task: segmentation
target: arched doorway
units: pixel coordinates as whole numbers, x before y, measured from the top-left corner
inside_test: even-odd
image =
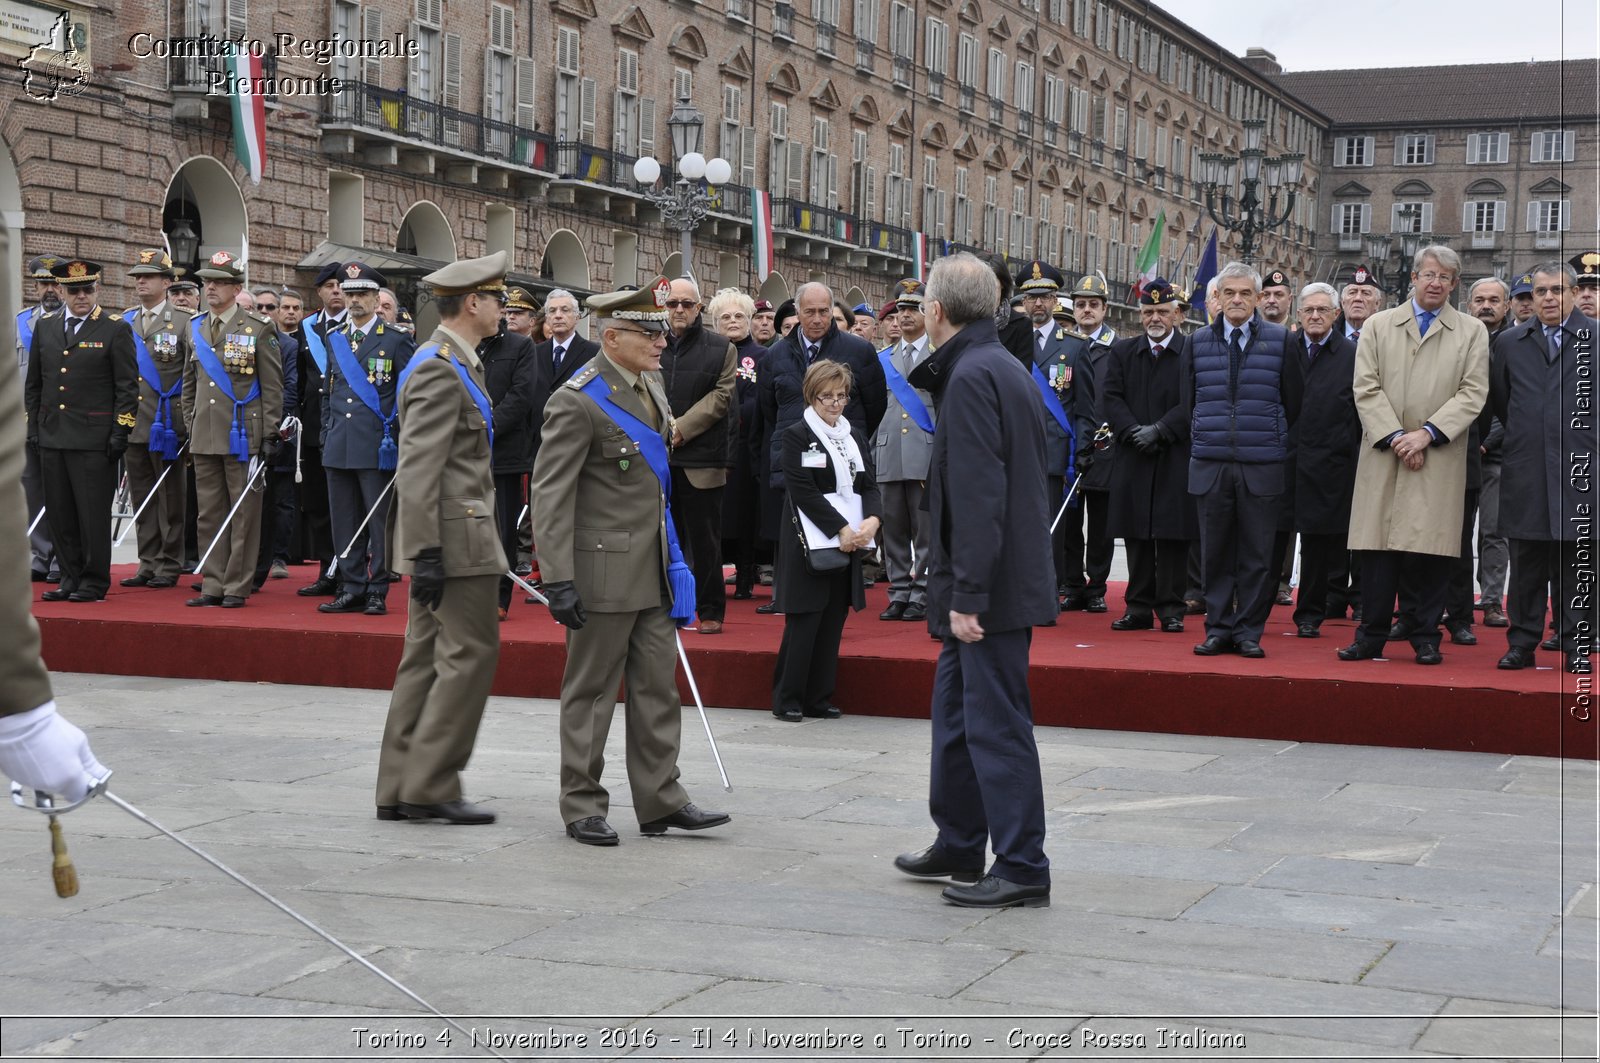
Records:
[[[437,205],[426,200],[415,203],[406,213],[398,230],[394,249],[398,252],[441,263],[454,262],[457,256],[455,239],[448,221]],[[413,307],[418,336],[428,336],[436,328],[439,320],[430,293],[421,287],[416,276],[390,277],[401,305]]]
[[[162,228],[171,246],[174,264],[192,273],[215,252],[225,250],[235,255],[245,251],[248,234],[248,220],[241,191],[232,175],[222,163],[210,156],[195,156],[179,166],[167,188],[163,206]],[[244,263],[247,280],[251,263],[246,253]]]

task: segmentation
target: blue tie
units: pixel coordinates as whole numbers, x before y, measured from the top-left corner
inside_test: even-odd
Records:
[[[1436,316],[1435,312],[1423,310],[1418,316],[1419,335],[1425,337],[1432,322]]]
[[[1555,326],[1546,328],[1548,349],[1547,360],[1552,363],[1559,360],[1561,351],[1562,339],[1562,326]]]

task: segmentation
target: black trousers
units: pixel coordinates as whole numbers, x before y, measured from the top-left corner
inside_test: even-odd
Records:
[[[317,559],[320,575],[325,574],[336,550],[342,550],[345,543],[334,546],[329,510],[329,494],[319,446],[304,445],[301,454],[302,481],[299,486],[300,536],[298,556]]]
[[[1063,536],[1063,552],[1065,567],[1058,567],[1057,574],[1065,576],[1057,581],[1063,593],[1088,597],[1105,597],[1114,555],[1115,541],[1106,531],[1109,505],[1109,491],[1088,491],[1081,489],[1064,515],[1057,535]]]
[[[818,611],[784,613],[785,625],[774,672],[772,702],[774,712],[783,713],[793,710],[818,712],[831,704],[836,687],[838,659],[842,631],[852,598],[851,582],[858,570],[852,565],[827,577],[828,597],[826,605]]]
[[[1258,495],[1248,489],[1241,466],[1231,463],[1223,467],[1220,478],[1213,490],[1195,496],[1200,519],[1207,635],[1238,641],[1259,641],[1275,597],[1278,559],[1273,553],[1280,494]]]
[[[1184,593],[1190,540],[1156,540],[1124,539],[1128,568],[1128,580],[1125,597],[1125,613],[1144,618],[1153,612],[1161,619],[1182,618],[1185,613]]]
[[[691,485],[684,469],[673,467],[672,472],[672,512],[681,548],[696,581],[698,619],[723,621],[726,609],[726,593],[722,575],[721,536],[723,487],[700,489]]]
[[[1356,636],[1360,642],[1378,646],[1386,644],[1398,598],[1400,613],[1411,630],[1409,640],[1415,649],[1437,648],[1440,641],[1439,629],[1452,559],[1444,556],[1400,551],[1357,551],[1361,568],[1363,621]]]
[[[288,563],[296,519],[295,502],[295,488],[292,469],[284,470],[269,469],[263,476],[262,524],[254,582],[255,589],[260,590],[269,576],[272,561],[279,560]]]
[[[1465,490],[1460,556],[1451,560],[1444,603],[1446,624],[1451,627],[1458,625],[1471,625],[1474,620],[1474,525],[1479,503],[1479,488]]]
[[[1582,638],[1592,648],[1595,635],[1593,598],[1584,599],[1576,586],[1579,562],[1576,542],[1508,539],[1510,570],[1506,608],[1509,625],[1507,636],[1509,646],[1532,650],[1540,643],[1545,623],[1547,597],[1552,606],[1555,631],[1564,650],[1571,652]]]
[[[518,520],[525,502],[524,494],[527,473],[495,473],[493,479],[496,496],[496,524],[502,546],[509,563],[514,569],[518,552]],[[501,577],[498,596],[500,609],[509,609],[512,600],[514,585],[508,575]]]
[[[946,636],[937,662],[932,703],[932,753],[930,773],[930,814],[938,830],[937,848],[970,867],[982,865],[987,847],[996,854],[989,873],[1006,880],[1030,886],[1050,883],[1049,862],[1044,852],[1045,817],[1040,764],[1033,730],[1028,675],[1031,628],[1001,632],[988,632],[979,642],[967,643]]]
[[[349,546],[349,554],[337,560],[337,577],[340,591],[362,597],[373,595],[386,599],[389,586],[390,561],[386,556],[386,534],[387,514],[394,497],[393,491],[384,492],[395,473],[376,469],[324,469],[324,476],[329,488],[329,509],[335,553],[341,553]]]
[[[110,586],[111,535],[111,508],[118,481],[118,464],[109,460],[104,450],[66,450],[40,446],[41,481],[48,524],[61,575],[60,589],[104,595]]]
[[[1346,590],[1344,571],[1348,566],[1347,536],[1343,534],[1324,535],[1301,532],[1301,571],[1296,607],[1292,616],[1296,625],[1309,624],[1320,626],[1332,612],[1340,618],[1344,616]]]

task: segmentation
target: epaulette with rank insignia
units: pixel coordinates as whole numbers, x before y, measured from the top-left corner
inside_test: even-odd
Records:
[[[575,390],[579,390],[599,373],[599,369],[591,365],[582,369],[572,377],[565,382],[564,386]]]
[[[97,305],[90,314],[88,320],[99,320],[102,314],[102,308]]]
[[[244,310],[244,316],[249,319],[264,327],[275,336],[276,333],[276,327],[270,319],[258,314],[251,310]]]

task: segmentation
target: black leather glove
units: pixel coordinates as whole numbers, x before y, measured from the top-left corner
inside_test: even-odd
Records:
[[[115,464],[121,460],[128,446],[127,436],[119,433],[111,435],[108,439],[106,450],[107,457],[110,463]]]
[[[1094,463],[1093,455],[1089,453],[1080,453],[1075,456],[1075,470],[1078,477],[1082,477],[1088,474]]]
[[[1131,436],[1134,445],[1143,451],[1155,450],[1160,440],[1159,427],[1153,425],[1141,425],[1133,429]]]
[[[573,630],[581,629],[586,623],[587,615],[573,581],[561,581],[542,585],[541,591],[548,600],[550,612],[557,622]]]
[[[281,450],[282,440],[275,434],[264,437],[260,450],[260,457],[263,463],[270,464],[276,459]]]
[[[435,611],[442,602],[445,589],[445,576],[441,548],[431,547],[420,551],[413,561],[413,569],[411,577],[411,598]]]

